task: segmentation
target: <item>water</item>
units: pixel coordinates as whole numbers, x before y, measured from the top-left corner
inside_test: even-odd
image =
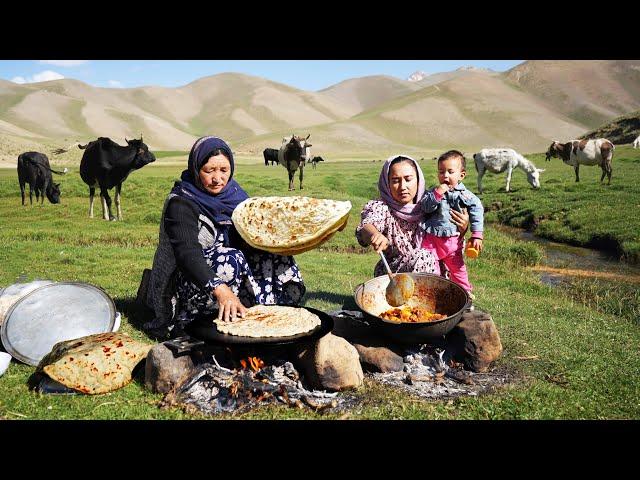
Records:
[[[613,252],[595,250],[587,248],[573,246],[556,242],[535,236],[532,232],[517,228],[498,224],[491,225],[497,230],[521,241],[534,242],[541,246],[545,252],[545,256],[540,266],[535,267],[540,273],[541,282],[554,287],[567,282],[570,278],[579,277],[603,278],[609,280],[617,280],[640,284],[640,267],[633,266],[620,261],[619,257]]]

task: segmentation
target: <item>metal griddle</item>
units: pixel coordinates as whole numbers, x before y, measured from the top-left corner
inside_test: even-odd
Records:
[[[326,313],[310,307],[298,307],[304,308],[320,318],[321,324],[311,331],[291,336],[283,337],[271,337],[259,338],[231,335],[219,332],[216,327],[211,318],[206,319],[202,318],[197,319],[190,323],[185,328],[185,332],[192,337],[198,339],[202,340],[209,344],[226,345],[267,346],[288,345],[297,343],[303,341],[309,341],[318,339],[332,331],[334,324],[332,317]]]

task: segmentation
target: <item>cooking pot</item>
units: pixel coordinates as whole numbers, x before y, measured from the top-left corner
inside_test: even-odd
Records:
[[[397,342],[417,344],[439,339],[451,331],[461,319],[463,313],[470,310],[472,301],[466,291],[459,285],[438,275],[412,272],[408,273],[413,279],[415,283],[414,295],[408,300],[406,305],[413,307],[420,307],[435,313],[447,315],[444,319],[429,322],[403,323],[393,322],[380,317],[380,314],[392,308],[387,302],[385,296],[385,290],[390,280],[388,275],[380,276],[359,285],[355,290],[354,294],[356,304],[364,314],[365,320],[384,335]]]

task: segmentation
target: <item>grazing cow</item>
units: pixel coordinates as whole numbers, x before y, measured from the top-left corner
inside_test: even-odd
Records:
[[[288,171],[289,177],[289,191],[295,190],[293,180],[294,175],[296,170],[300,169],[300,189],[303,190],[303,172],[305,161],[305,153],[311,145],[306,143],[310,135],[310,134],[304,139],[294,135],[290,138],[288,142],[283,144],[280,148],[278,154],[279,163],[285,167]]]
[[[269,148],[265,148],[263,152],[264,159],[265,163],[265,167],[269,165],[270,161],[272,166],[278,163],[278,149]]]
[[[579,167],[581,164],[590,166],[595,165],[599,165],[602,170],[601,183],[607,174],[608,179],[608,184],[610,184],[612,172],[612,158],[615,147],[612,142],[603,138],[598,139],[582,140],[573,140],[563,144],[557,141],[553,142],[546,153],[546,160],[549,161],[553,157],[558,157],[562,159],[564,163],[574,167],[576,178],[575,182],[579,182]]]
[[[101,137],[84,145],[77,146],[85,150],[80,165],[80,174],[83,181],[89,186],[90,202],[89,217],[93,219],[93,204],[96,186],[100,186],[100,193],[104,220],[115,220],[111,212],[111,200],[107,190],[116,187],[115,201],[117,209],[117,219],[122,221],[122,215],[120,199],[120,195],[122,184],[131,171],[139,169],[147,164],[155,161],[155,157],[144,143],[141,136],[140,140],[126,140],[128,146],[120,146],[107,137]]]
[[[66,168],[61,172],[51,169],[48,158],[45,154],[31,151],[20,154],[18,158],[17,169],[23,207],[25,204],[25,183],[29,183],[29,193],[30,203],[32,206],[32,192],[35,191],[37,204],[40,196],[43,205],[45,194],[52,204],[60,203],[60,191],[59,184],[53,183],[52,177],[51,173],[62,174],[67,174]]]
[[[479,193],[482,193],[482,178],[487,170],[493,173],[501,173],[507,170],[506,192],[510,192],[510,184],[512,173],[515,168],[521,168],[526,172],[528,182],[536,189],[540,188],[539,174],[545,169],[537,169],[534,164],[512,149],[504,148],[498,148],[496,149],[482,149],[480,152],[473,155],[474,161],[478,174],[477,183]]]
[[[640,147],[640,136],[638,136],[633,142],[633,148],[635,149],[639,147]]]
[[[316,166],[318,162],[324,161],[324,159],[322,157],[318,156],[314,156],[311,161],[311,162],[313,169],[316,169]]]

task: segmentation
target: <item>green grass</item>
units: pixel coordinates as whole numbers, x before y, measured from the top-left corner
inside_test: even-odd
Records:
[[[169,157],[188,157],[189,152],[187,151],[160,151],[154,150],[153,152],[154,154],[157,159]]]
[[[540,284],[539,276],[526,267],[541,262],[540,246],[521,242],[488,226],[484,254],[467,264],[480,308],[491,313],[499,331],[505,352],[494,366],[515,373],[517,381],[490,394],[444,401],[425,401],[369,381],[356,392],[361,401],[349,418],[386,419],[631,419],[640,417],[640,331],[632,318],[639,301],[633,288],[595,282],[580,295]],[[151,265],[157,239],[161,207],[166,195],[185,165],[154,164],[132,173],[124,184],[122,194],[123,222],[101,221],[99,201],[95,204],[97,218],[88,219],[88,189],[80,179],[76,168],[61,178],[62,204],[21,207],[17,178],[13,168],[0,171],[0,285],[7,286],[24,274],[28,280],[82,281],[101,286],[112,296],[123,315],[122,331],[144,342],[153,342],[136,327],[135,309],[131,307],[143,269]],[[547,164],[537,156],[531,157],[541,168],[547,167],[540,192],[530,189],[521,170],[513,174],[513,193],[500,192],[504,187],[504,176],[485,176],[484,203],[502,202],[502,209],[489,212],[490,220],[524,224],[528,215],[545,216],[537,227],[550,234],[556,230],[573,242],[590,238],[588,232],[606,232],[626,245],[628,234],[639,231],[637,215],[630,206],[638,204],[637,180],[640,175],[640,164],[633,151],[623,148],[615,150],[613,187],[598,186],[596,169],[583,168],[581,184],[573,184],[573,170],[556,160]],[[352,201],[353,207],[347,227],[318,249],[296,256],[307,285],[306,304],[327,311],[350,304],[354,287],[370,278],[378,255],[358,245],[353,234],[363,204],[374,196],[381,162],[332,162],[305,171],[305,190],[288,192],[287,172],[281,167],[267,167],[246,158],[237,168],[236,178],[250,195],[306,195]],[[29,392],[26,383],[35,368],[13,362],[0,381],[0,419],[177,419],[202,417],[157,407],[162,397],[145,390],[139,377],[126,387],[104,395],[51,396]],[[334,414],[322,415],[276,405],[233,417],[250,419],[337,418]],[[432,162],[423,162],[427,178],[432,181],[436,167]],[[471,170],[467,184],[475,190],[475,171]],[[579,228],[559,227],[568,221]],[[606,208],[610,216],[597,213]],[[622,216],[623,204],[630,210]],[[534,360],[517,359],[536,356]]]

